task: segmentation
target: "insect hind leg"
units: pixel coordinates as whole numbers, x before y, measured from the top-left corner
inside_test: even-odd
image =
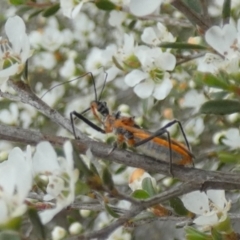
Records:
[[[142,140],[134,144],[135,147],[137,147],[152,140],[153,138],[158,137],[159,137],[164,134],[167,134],[167,138],[169,146],[169,155],[170,159],[169,164],[169,171],[172,176],[173,176],[172,169],[173,156],[172,149],[172,144],[170,135],[168,130],[167,129],[173,125],[176,124],[178,124],[179,127],[183,136],[187,147],[190,155],[193,156],[192,152],[191,154],[190,146],[188,142],[187,138],[182,126],[181,122],[175,119],[175,120],[172,121],[168,123],[163,127],[158,130],[150,136],[149,137]]]

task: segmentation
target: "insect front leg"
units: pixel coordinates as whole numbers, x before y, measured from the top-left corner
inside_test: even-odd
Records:
[[[90,126],[91,127],[97,131],[98,131],[105,134],[106,133],[105,130],[96,125],[81,114],[75,111],[74,111],[70,113],[70,118],[73,132],[75,139],[78,139],[78,136],[77,138],[75,127],[74,120],[73,116],[74,116],[80,119]]]

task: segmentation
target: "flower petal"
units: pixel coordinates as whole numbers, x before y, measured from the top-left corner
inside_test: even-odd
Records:
[[[223,210],[225,205],[227,201],[225,197],[225,191],[223,190],[208,190],[207,193],[207,195],[212,202],[222,210]]]
[[[225,54],[228,54],[229,56],[229,51],[232,52],[233,50],[232,48],[231,50],[232,43],[233,44],[237,37],[237,32],[236,28],[232,25],[231,24],[227,24],[222,27],[221,29],[219,26],[214,26],[207,30],[205,37],[208,44],[212,46],[216,51],[220,53],[226,57],[229,57]]]
[[[152,93],[154,88],[154,84],[153,81],[146,81],[144,82],[138,84],[138,85],[134,87],[134,91],[139,97],[145,99],[143,98],[148,98]]]
[[[38,173],[50,172],[61,169],[60,168],[57,160],[57,156],[55,151],[52,146],[49,142],[42,142],[37,145],[36,151],[33,157],[33,167],[36,175]]]
[[[148,76],[145,72],[135,69],[137,70],[134,70],[127,74],[124,80],[127,85],[131,87],[132,87],[139,83],[147,77]]]
[[[218,223],[218,218],[216,213],[211,214],[213,215],[205,216],[200,216],[196,218],[193,222],[198,225],[202,225],[203,226],[208,225],[212,226]]]
[[[161,57],[158,58],[156,62],[156,63],[162,70],[171,71],[175,68],[176,63],[176,59],[174,55],[170,53],[166,52],[162,53],[161,52]]]
[[[203,192],[197,191],[193,191],[193,192],[186,194],[182,196],[182,200],[185,207],[190,211],[196,214],[198,214],[202,215],[208,213],[210,209],[209,208],[209,203],[207,195]]]
[[[151,0],[150,2],[145,0],[131,0],[129,7],[130,8],[130,12],[136,16],[144,16],[148,15],[152,13],[159,7],[162,2],[162,0]]]
[[[156,99],[161,100],[165,98],[166,98],[166,97],[170,92],[172,88],[172,84],[171,80],[167,78],[166,80],[165,78],[161,84],[156,84],[155,87],[153,94],[153,95]]]

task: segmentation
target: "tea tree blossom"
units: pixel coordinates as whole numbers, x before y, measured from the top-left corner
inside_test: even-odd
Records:
[[[186,194],[182,197],[182,200],[185,207],[190,211],[196,214],[197,216],[194,220],[193,222],[198,225],[203,227],[206,229],[211,226],[214,226],[227,219],[227,212],[228,212],[231,206],[231,202],[226,200],[225,195],[225,191],[223,190],[208,190],[207,193],[196,191]]]
[[[230,149],[239,149],[240,147],[240,136],[239,129],[235,128],[231,128],[227,130],[225,134],[225,138],[222,139],[222,142],[226,145],[230,147]]]
[[[131,0],[130,4],[129,5],[130,12],[136,16],[140,16],[138,17],[145,16],[151,14],[156,10],[158,9],[162,2],[162,0],[151,0],[151,3],[147,2],[149,1],[141,0]]]
[[[32,186],[31,152],[30,146],[28,146],[25,154],[21,149],[15,147],[9,154],[8,159],[0,164],[0,213],[1,211],[0,218],[0,224],[6,224],[15,218],[19,217],[24,214],[27,209],[27,207],[24,201],[28,194]]]
[[[153,48],[151,49],[145,46],[137,50],[136,55],[141,63],[142,70],[138,69],[135,69],[128,74],[125,78],[125,83],[129,86],[134,87],[134,92],[141,98],[147,98],[151,96],[151,95],[155,98],[159,100],[163,99],[168,95],[172,88],[172,83],[170,79],[170,74],[166,71],[170,71],[174,69],[176,64],[176,60],[175,56],[170,53],[166,52],[162,52],[160,48]]]
[[[239,20],[236,27],[232,24],[227,24],[222,27],[217,26],[213,26],[206,31],[205,37],[206,41],[219,55],[208,53],[205,56],[200,62],[198,68],[199,71],[208,72],[212,72],[212,73],[216,72],[221,68],[229,73],[238,72],[238,65],[240,57],[240,20]]]
[[[167,29],[164,25],[159,22],[157,25],[157,28],[149,27],[145,28],[142,35],[141,36],[142,41],[146,43],[151,45],[156,46],[162,42],[174,42],[177,40],[173,36]]]
[[[48,178],[48,183],[46,189],[46,195],[44,196],[44,200],[48,201],[56,198],[56,208],[50,209],[43,211],[39,214],[43,224],[45,224],[51,220],[55,215],[74,201],[75,193],[75,184],[78,177],[78,172],[73,168],[72,147],[69,141],[64,144],[64,150],[66,159],[57,158],[56,152],[53,148],[49,142],[43,142],[37,145],[36,152],[33,157],[33,167],[35,176],[43,176]]]
[[[76,3],[76,1],[70,0],[60,0],[60,6],[62,10],[64,16],[68,17],[69,18],[73,19],[77,16],[81,9],[83,4],[88,1],[86,0],[79,1],[79,3]]]
[[[25,63],[27,59],[31,56],[31,53],[29,41],[26,31],[25,23],[23,21],[19,16],[15,16],[8,19],[5,25],[5,32],[8,39],[4,39],[3,37],[0,37],[0,46],[1,44],[0,51],[0,84],[1,84],[8,80],[9,77],[20,73],[24,68]]]

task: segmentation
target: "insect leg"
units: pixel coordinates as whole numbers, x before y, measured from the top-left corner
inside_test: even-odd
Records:
[[[166,128],[162,128],[160,129],[155,133],[154,133],[150,136],[149,137],[142,140],[134,144],[134,147],[137,147],[147,142],[152,140],[153,138],[158,137],[164,134],[165,133],[167,134],[167,138],[169,146],[169,155],[170,159],[169,164],[169,172],[173,177],[172,168],[172,164],[173,160],[172,153],[172,147],[171,138],[169,133]]]
[[[81,114],[75,111],[74,111],[70,113],[70,118],[73,132],[75,139],[79,138],[76,136],[75,126],[73,116],[74,116],[80,119],[90,126],[91,127],[97,131],[101,132],[102,133],[106,133],[105,130],[104,130],[96,125]]]

